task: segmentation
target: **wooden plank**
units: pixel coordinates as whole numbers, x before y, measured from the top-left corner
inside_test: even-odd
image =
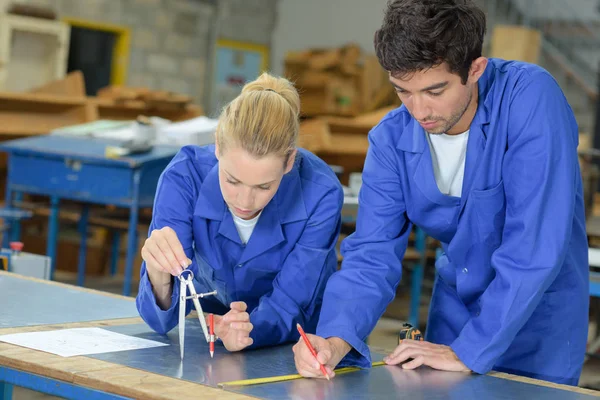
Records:
[[[0,134],[10,136],[26,136],[46,134],[56,128],[68,125],[78,124],[89,121],[95,114],[93,110],[88,109],[85,97],[60,95],[49,93],[28,93],[0,92],[0,119],[2,123],[0,127]]]
[[[398,107],[395,105],[382,108],[368,113],[362,114],[354,118],[332,117],[322,117],[327,122],[332,132],[355,133],[362,133],[366,134],[381,121],[381,119],[391,111]]]
[[[373,100],[377,92],[384,87],[391,87],[388,78],[388,74],[381,66],[378,59],[375,55],[365,55],[363,61],[363,72],[359,79],[358,83],[361,88],[361,99],[362,111],[365,112],[371,111],[378,107]]]
[[[116,85],[111,85],[98,90],[97,95],[97,99],[116,100],[133,100],[141,98],[144,94],[150,91],[149,89],[145,88],[141,88],[127,87]]]
[[[85,104],[86,100],[87,99],[76,96],[65,96],[48,93],[42,93],[12,92],[0,91],[0,105],[4,105],[8,102],[13,103],[11,104],[20,103],[33,104],[42,106],[53,105],[60,108],[60,106],[81,106]],[[19,109],[16,107],[12,107],[12,109]]]
[[[533,63],[538,63],[539,55],[541,51],[541,31],[523,26],[496,24],[493,29],[490,56],[510,60],[518,60]]]
[[[583,388],[567,385],[558,384],[554,383],[521,376],[514,375],[505,373],[497,372],[493,371],[487,374],[487,375],[499,378],[540,386],[557,389],[599,397],[600,397],[600,392],[598,391]]]
[[[195,398],[200,394],[209,398],[224,400],[250,399],[250,397],[227,392],[222,390],[190,382],[168,377],[81,356],[66,358],[16,346],[9,345],[11,349],[4,349],[0,351],[0,364],[15,369],[90,388],[127,397],[159,400],[186,397]]]
[[[42,86],[33,89],[29,92],[36,93],[43,93],[57,95],[62,95],[80,97],[84,98],[86,95],[85,83],[83,73],[80,71],[73,71],[64,78],[50,82]]]
[[[331,49],[315,50],[311,55],[308,61],[308,68],[315,70],[323,70],[329,68],[335,67],[340,63],[341,59],[341,49]]]
[[[88,101],[92,103],[97,108],[98,118],[102,119],[125,120],[135,120],[139,115],[153,116],[157,116],[174,121],[181,121],[204,115],[203,110],[201,106],[193,104],[187,104],[183,105],[179,104],[174,108],[149,107],[145,101],[141,100],[131,100],[121,103],[116,102],[112,99],[108,98],[89,97]]]
[[[328,148],[331,146],[331,141],[329,127],[326,121],[320,118],[314,118],[302,122],[300,126],[299,146],[305,148],[310,151],[315,153]]]
[[[357,155],[366,156],[369,144],[367,136],[344,133],[331,133],[331,141],[332,145],[323,151],[326,153],[336,153],[342,155]]]
[[[74,376],[74,383],[85,386],[133,398],[142,398],[152,400],[191,398],[206,398],[222,400],[238,400],[254,398],[248,396],[224,391],[224,390],[169,377],[163,376],[125,367],[116,367],[112,364],[107,363],[106,367],[83,373],[79,373]]]
[[[142,101],[122,103],[118,102],[113,98],[107,97],[88,97],[88,101],[100,108],[114,109],[121,110],[131,110],[140,111],[145,110],[145,103]]]

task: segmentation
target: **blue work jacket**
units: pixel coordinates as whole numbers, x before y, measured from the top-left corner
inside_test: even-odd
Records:
[[[242,243],[230,212],[223,198],[218,179],[218,162],[214,153],[214,145],[204,147],[184,146],[163,172],[158,183],[150,231],[168,226],[175,230],[185,252],[192,261],[190,268],[193,273],[195,288],[198,293],[217,290],[217,296],[200,299],[204,311],[223,315],[229,310],[229,304],[234,301],[247,302],[250,320],[254,327],[250,335],[254,341],[252,347],[272,345],[299,339],[295,323],[300,323],[307,330],[315,332],[326,282],[337,268],[336,244],[340,230],[343,195],[341,184],[329,166],[310,152],[299,149],[293,169],[284,176],[276,194],[264,209],[247,244]],[[174,284],[170,309],[162,310],[157,304],[144,264],[142,264],[137,307],[141,316],[151,328],[160,333],[166,333],[178,324],[179,284]],[[192,300],[187,301],[186,314],[193,309]]]
[[[369,148],[364,167],[356,231],[342,243],[343,262],[341,270],[331,278],[327,288],[317,333],[323,337],[338,336],[347,341],[354,349],[343,362],[369,367],[370,356],[365,340],[394,297],[401,277],[401,266],[412,224],[419,226],[429,235],[442,242],[444,253],[436,262],[436,280],[431,301],[425,340],[450,346],[465,365],[476,373],[486,373],[492,369],[563,383],[576,384],[582,368],[588,331],[589,277],[582,183],[577,156],[578,128],[571,109],[556,81],[542,68],[527,63],[490,59],[478,85],[478,108],[471,124],[466,153],[465,173],[461,197],[446,196],[438,190],[433,171],[432,159],[425,132],[403,106],[389,113],[369,134]]]

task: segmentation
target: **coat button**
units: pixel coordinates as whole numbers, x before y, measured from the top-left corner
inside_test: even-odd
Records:
[[[237,267],[240,268],[244,265],[242,264],[238,264]]]
[[[463,268],[462,272],[464,273],[468,273],[468,269],[467,268]]]

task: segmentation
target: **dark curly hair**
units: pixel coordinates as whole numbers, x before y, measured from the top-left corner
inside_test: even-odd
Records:
[[[375,32],[374,43],[376,54],[383,68],[397,78],[402,78],[414,72],[428,69],[446,62],[451,72],[459,75],[465,85],[472,61],[482,55],[482,46],[486,28],[486,18],[484,12],[469,0],[389,0],[386,8],[382,26]]]

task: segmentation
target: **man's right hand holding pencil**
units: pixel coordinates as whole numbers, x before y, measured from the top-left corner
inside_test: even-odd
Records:
[[[307,345],[305,340],[301,337],[297,344],[293,346],[295,365],[299,374],[305,377],[314,378],[327,378],[321,370],[321,365],[324,366],[329,378],[335,377],[334,369],[346,354],[351,350],[351,346],[341,338],[333,337],[327,339],[311,334],[306,334],[306,337],[317,354],[316,359]]]

